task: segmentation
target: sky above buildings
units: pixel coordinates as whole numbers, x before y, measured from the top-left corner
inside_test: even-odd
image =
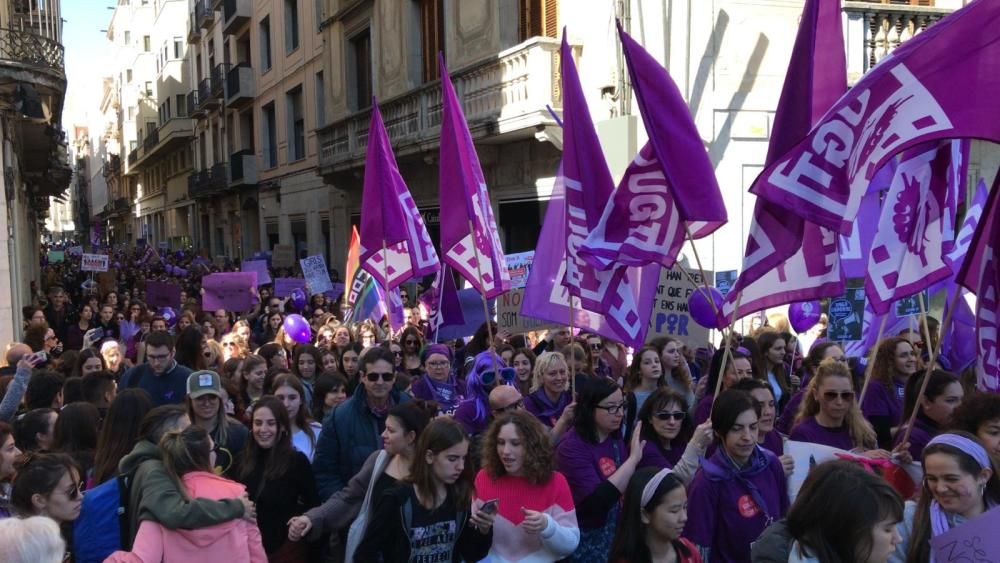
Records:
[[[110,21],[115,0],[62,0],[63,30],[63,42],[65,49],[65,64],[68,84],[63,113],[63,128],[70,133],[74,124],[87,125],[98,114],[102,91],[102,78],[112,69],[111,52],[105,32]]]

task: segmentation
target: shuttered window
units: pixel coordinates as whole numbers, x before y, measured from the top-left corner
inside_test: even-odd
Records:
[[[555,38],[559,37],[560,32],[558,24],[558,0],[519,0],[519,41],[524,41],[531,37],[542,36]]]

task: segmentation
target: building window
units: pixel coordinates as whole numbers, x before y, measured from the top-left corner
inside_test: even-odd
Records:
[[[285,46],[286,54],[296,50],[299,46],[299,25],[298,0],[284,0],[285,32]]]
[[[185,94],[179,94],[175,96],[177,112],[176,112],[178,117],[183,117],[187,115],[186,98]]]
[[[271,50],[271,34],[269,16],[262,19],[259,24],[260,48],[260,55],[262,71],[266,71],[270,69],[272,65]]]
[[[358,110],[369,107],[373,91],[372,82],[371,34],[370,28],[366,28],[352,37],[349,41],[348,75],[351,87],[350,93],[354,95],[350,101],[353,109]]]
[[[305,133],[304,114],[302,100],[302,86],[299,86],[286,93],[286,107],[288,123],[287,125],[288,137],[288,161],[291,162],[303,159],[306,155],[305,146]]]
[[[440,78],[440,74],[438,62],[438,52],[444,52],[444,29],[443,0],[420,0],[420,15],[422,54],[422,78],[425,83]]]
[[[153,95],[152,82],[150,81],[146,81],[144,91],[147,96],[151,96]]]
[[[315,78],[316,117],[316,128],[322,127],[325,123],[325,89],[323,72],[321,71],[316,73]]]
[[[183,38],[179,37],[173,37],[173,59],[179,59],[183,58],[184,48],[184,42]]]
[[[135,107],[133,106],[129,106],[127,112],[127,117],[128,121],[133,121],[135,116]]]
[[[133,76],[133,71],[130,67],[129,69],[126,69],[126,81],[127,83],[131,83]]]
[[[272,168],[277,166],[277,148],[276,125],[276,119],[274,103],[272,102],[265,105],[262,109],[262,131],[264,159],[265,168]]]
[[[539,36],[557,38],[559,34],[558,23],[558,0],[519,0],[519,18],[518,23],[519,41],[524,41],[532,37]]]
[[[126,46],[130,45],[131,41],[131,36],[130,31],[126,30],[124,33],[124,43]]]
[[[150,52],[151,50],[151,37],[147,35],[143,37],[143,51],[146,52]]]

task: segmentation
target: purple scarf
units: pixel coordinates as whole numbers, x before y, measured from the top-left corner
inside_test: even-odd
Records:
[[[424,380],[433,395],[435,401],[438,403],[440,412],[447,413],[453,413],[462,399],[463,398],[459,396],[456,379],[453,373],[449,374],[447,380],[443,382],[439,382],[433,379],[430,375],[425,373]]]
[[[549,419],[558,418],[570,403],[571,392],[565,391],[559,395],[559,399],[554,403],[549,399],[543,388],[539,388],[536,392],[531,394],[530,396],[538,408],[537,413],[537,418]]]

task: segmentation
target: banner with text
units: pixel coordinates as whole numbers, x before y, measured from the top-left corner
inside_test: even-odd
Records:
[[[81,271],[106,272],[108,269],[108,255],[98,254],[91,254],[83,253],[81,259]]]
[[[688,300],[695,290],[691,283],[678,266],[668,269],[661,269],[647,336],[647,341],[658,336],[670,336],[678,339],[690,347],[706,346],[710,341],[710,330],[696,323],[691,317],[688,311]],[[700,271],[689,270],[694,280],[700,285],[704,283]],[[713,279],[713,272],[705,272],[709,279]]]

